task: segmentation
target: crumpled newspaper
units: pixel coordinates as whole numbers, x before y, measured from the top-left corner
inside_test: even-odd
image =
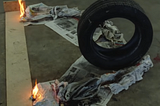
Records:
[[[120,70],[115,73],[105,74],[101,76],[102,82],[102,83],[109,82],[113,82],[104,86],[108,86],[111,90],[111,91],[113,94],[117,94],[123,90],[127,90],[129,87],[130,86],[138,81],[142,80],[144,78],[142,77],[144,73],[148,71],[152,66],[153,68],[153,64],[151,60],[149,55],[145,56],[144,56],[142,60],[140,62],[138,66],[133,66],[129,68],[123,69],[125,70]],[[121,77],[118,77],[119,76]]]
[[[117,27],[117,26],[114,25],[112,21],[107,20],[107,21],[104,22],[103,25],[95,29],[97,30],[94,32],[94,34],[93,38],[96,43],[100,46],[106,48],[117,48],[122,46],[126,44],[127,42],[125,41],[123,33],[121,32],[120,31]]]
[[[62,101],[69,101],[70,99],[75,100],[80,100],[92,98],[98,93],[101,87],[102,86],[110,89],[112,93],[113,94],[117,94],[123,90],[127,90],[129,87],[130,86],[138,81],[142,80],[143,78],[143,74],[149,70],[153,65],[152,60],[151,62],[150,57],[151,56],[147,55],[141,61],[138,66],[132,66],[132,67],[117,71],[118,72],[104,74],[99,78],[91,78],[87,79],[87,78],[78,82],[74,82],[67,85],[62,92]],[[84,81],[83,83],[81,82]]]
[[[82,11],[81,11],[76,7],[72,8],[68,8],[68,6],[67,5],[57,6],[48,6],[42,3],[37,3],[39,4],[30,5],[26,8],[25,12],[25,16],[21,18],[21,21],[25,22],[30,21],[37,21],[52,20],[57,19],[59,17],[76,17],[80,16]]]
[[[112,96],[113,94],[117,94],[123,90],[127,90],[131,85],[143,79],[143,74],[149,70],[153,65],[149,55],[145,56],[144,56],[142,60],[136,65],[125,69],[120,70],[115,72],[104,74],[98,77],[97,76],[93,77],[86,77],[86,76],[83,72],[83,66],[79,67],[77,67],[78,69],[78,73],[84,75],[85,78],[81,80],[77,81],[73,81],[69,83],[62,81],[61,82],[57,80],[41,83],[38,84],[38,88],[43,89],[38,92],[38,95],[40,95],[44,98],[39,100],[34,101],[34,105],[37,106],[57,106],[58,103],[59,105],[59,101],[66,102],[70,101],[71,100],[78,100],[79,102],[79,106],[88,106],[86,105],[95,106],[106,106],[106,105]],[[75,77],[79,77],[77,73],[74,77],[70,77],[70,79],[75,79]],[[75,62],[76,63],[75,65],[80,66],[77,64],[82,64],[80,63],[84,61],[79,61],[79,63]],[[69,68],[72,70],[68,70],[66,73],[70,72],[68,71],[73,71],[73,68]],[[79,59],[85,61],[84,57],[80,57],[84,59]],[[73,64],[71,67],[75,67]],[[69,77],[67,76],[62,76],[65,77]]]
[[[95,96],[98,92],[100,88],[101,83],[100,79],[95,77],[96,78],[86,78],[80,81],[71,83],[69,84],[60,92],[61,96],[60,100],[63,101],[67,101],[65,102],[72,100],[70,99],[75,100],[81,100],[91,98]]]

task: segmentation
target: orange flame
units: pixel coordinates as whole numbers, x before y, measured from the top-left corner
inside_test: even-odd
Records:
[[[36,99],[38,91],[37,80],[35,80],[35,86],[32,93],[34,99]]]
[[[20,7],[20,17],[24,16],[25,13],[24,8],[24,3],[23,5],[22,0],[18,0]]]

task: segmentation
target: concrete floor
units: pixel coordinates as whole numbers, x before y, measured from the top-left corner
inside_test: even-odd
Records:
[[[31,71],[32,81],[36,79],[40,82],[51,80],[60,77],[70,66],[81,54],[78,47],[76,47],[48,28],[43,25],[38,26],[29,26],[25,27],[25,31],[26,35],[30,66]],[[148,53],[151,57],[154,62],[154,66],[149,72],[145,74],[144,79],[130,87],[129,91],[124,91],[117,95],[114,95],[108,104],[108,106],[160,106],[160,82],[159,84],[160,76],[160,62],[153,59],[160,54],[160,28],[159,30],[160,24],[160,17],[159,13],[160,7],[160,0],[134,0],[138,3],[143,7],[147,15],[150,19],[152,23],[154,31],[154,36],[152,45]],[[5,71],[5,17],[2,2],[2,0],[0,0],[0,56],[0,106],[6,106],[6,86],[5,82],[6,78]],[[96,0],[85,0],[87,1],[72,0],[26,0],[26,4],[28,5],[36,3],[42,2],[48,5],[60,5],[65,4],[70,7],[77,6],[81,9],[87,8],[87,7]]]

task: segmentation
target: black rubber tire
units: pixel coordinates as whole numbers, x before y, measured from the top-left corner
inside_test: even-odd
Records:
[[[82,15],[78,25],[78,30],[77,28],[78,36],[79,47],[81,51],[81,52],[86,59],[92,64],[99,67],[104,69],[115,70],[127,67],[133,65],[138,61],[145,55],[149,48],[152,42],[153,32],[152,26],[149,19],[148,18],[145,14],[143,10],[137,3],[132,0],[98,0],[88,7]],[[126,45],[119,48],[109,49],[103,48],[97,45],[93,40],[93,33],[100,23],[102,23],[106,20],[113,18],[117,18],[115,17],[124,18],[130,20],[135,26],[135,32],[132,38]]]

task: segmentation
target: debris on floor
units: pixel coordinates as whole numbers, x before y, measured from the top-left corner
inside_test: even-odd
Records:
[[[102,70],[92,65],[82,56],[74,63],[71,66],[66,72],[60,79],[47,82],[39,83],[38,86],[39,91],[37,95],[39,95],[33,103],[33,105],[38,106],[57,106],[61,103],[68,104],[68,106],[71,101],[78,101],[77,106],[106,106],[113,94],[117,94],[123,90],[128,90],[129,86],[130,86],[138,81],[142,80],[143,78],[144,73],[148,71],[153,65],[149,55],[147,55],[143,57],[143,59],[135,66],[134,66],[124,69],[114,72],[116,71],[110,71],[109,73],[101,74],[102,73],[97,74],[96,72],[103,72],[107,70]]]
[[[42,3],[37,3],[39,4],[30,5],[26,8],[25,13],[23,17],[21,19],[22,22],[26,22],[25,26],[26,25],[28,25],[33,24],[31,25],[43,24],[49,21],[56,20],[54,19],[65,17],[80,17],[81,15],[82,10],[81,12],[77,7],[70,8],[69,9],[67,5],[57,6],[48,6]]]

